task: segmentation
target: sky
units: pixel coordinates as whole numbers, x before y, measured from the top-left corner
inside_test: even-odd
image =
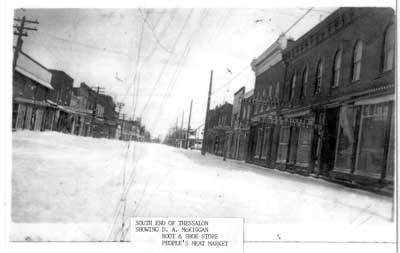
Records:
[[[184,112],[184,126],[187,126],[190,103],[193,99],[191,128],[196,128],[204,123],[210,74],[213,69],[213,90],[211,102],[211,108],[226,101],[232,103],[234,93],[244,85],[247,91],[254,88],[255,75],[250,66],[251,61],[268,48],[271,44],[306,12],[308,8],[252,9],[239,9],[217,8],[209,9],[170,8],[166,9],[15,9],[15,17],[26,16],[29,20],[38,20],[37,31],[30,31],[29,36],[24,38],[23,50],[47,68],[62,70],[74,79],[74,86],[79,86],[82,81],[91,86],[100,86],[105,88],[105,93],[113,96],[114,100],[125,104],[121,112],[126,114],[128,118],[139,117],[153,136],[165,136],[169,128],[174,127],[178,120],[179,126]],[[286,34],[287,37],[298,38],[335,10],[337,8],[313,8],[303,19]]]

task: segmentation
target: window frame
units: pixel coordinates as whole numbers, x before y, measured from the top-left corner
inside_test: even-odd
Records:
[[[351,80],[352,82],[356,82],[360,80],[361,74],[362,62],[363,54],[363,50],[364,48],[362,40],[357,40],[354,45],[353,50],[351,66]],[[360,55],[358,58],[360,59],[356,59],[356,55],[359,47],[360,47]],[[357,69],[358,69],[358,73],[356,77],[355,75],[356,68]]]
[[[308,82],[308,74],[309,76],[308,70],[308,66],[305,66],[305,67],[302,73],[301,87],[300,90],[300,99],[302,99],[306,97],[306,86]]]
[[[383,36],[382,55],[381,72],[385,72],[393,70],[395,62],[395,41],[393,41],[392,46],[392,48],[390,48],[390,51],[392,51],[392,60],[390,68],[387,68],[386,64],[387,62],[388,56],[387,49],[388,41],[388,32],[391,31],[394,33],[393,35],[395,39],[396,33],[395,27],[393,23],[390,23],[385,29]]]
[[[323,60],[324,59],[320,58],[317,64],[316,69],[315,83],[314,90],[314,94],[320,94],[322,91],[322,87],[323,69]]]
[[[334,55],[332,69],[332,77],[331,88],[335,88],[339,87],[340,81],[341,68],[342,60],[342,50],[340,49],[338,49],[335,53]],[[339,61],[339,65],[338,63]]]
[[[294,91],[296,84],[297,74],[295,70],[294,72],[290,80],[291,80],[290,85],[289,100],[292,100],[294,97]]]

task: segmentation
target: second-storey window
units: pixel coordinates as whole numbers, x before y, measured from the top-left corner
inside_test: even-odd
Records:
[[[353,53],[352,72],[352,81],[356,81],[360,79],[361,64],[362,56],[362,50],[363,46],[361,41],[357,41],[357,42],[355,45]]]
[[[386,30],[385,32],[384,39],[384,48],[383,67],[383,71],[391,70],[393,68],[394,58],[395,48],[394,50],[395,42],[395,34],[394,25],[390,25]]]
[[[279,96],[280,82],[277,82],[275,89],[275,96],[278,100]]]
[[[322,84],[323,65],[323,64],[322,60],[319,60],[318,65],[317,63],[316,74],[315,86],[314,93],[317,94],[321,92]]]
[[[338,87],[339,83],[340,74],[341,62],[341,51],[339,50],[335,53],[333,65],[332,81],[331,88]]]
[[[308,69],[307,67],[303,70],[302,79],[302,80],[300,92],[300,98],[304,98],[305,97],[306,85],[308,81]]]
[[[294,95],[294,91],[296,82],[296,73],[294,73],[292,77],[291,82],[289,97],[290,100],[293,99]]]

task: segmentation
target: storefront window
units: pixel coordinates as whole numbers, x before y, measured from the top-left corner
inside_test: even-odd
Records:
[[[286,162],[287,158],[288,142],[289,142],[290,128],[287,126],[283,126],[281,129],[279,140],[279,144],[277,157],[277,161],[280,162]]]
[[[311,148],[312,133],[313,129],[309,128],[300,128],[299,135],[297,153],[297,164],[301,165],[306,166],[309,164]]]
[[[355,124],[356,108],[353,107],[343,106],[340,110],[339,122],[338,137],[336,156],[335,165],[335,170],[339,170],[343,171],[350,172],[351,168],[351,158],[353,153],[354,141],[354,130]]]
[[[389,118],[389,103],[381,103],[379,104],[363,105],[360,126],[359,143],[355,174],[361,174],[371,176],[379,179],[384,168],[386,156],[385,158],[385,140],[389,130],[387,126]]]
[[[262,141],[262,128],[258,128],[257,133],[256,143],[256,148],[255,152],[254,157],[257,158],[260,156]]]
[[[393,181],[394,177],[394,168],[395,162],[394,158],[395,142],[395,121],[394,112],[395,110],[393,108],[392,112],[391,121],[389,141],[388,154],[387,162],[386,167],[386,179],[389,180]]]
[[[299,130],[297,127],[293,127],[291,133],[290,144],[289,159],[289,163],[291,164],[295,164],[296,162],[296,158],[298,142]]]
[[[266,127],[264,133],[263,142],[262,155],[262,159],[266,159],[267,157],[268,149],[269,139],[270,127]]]

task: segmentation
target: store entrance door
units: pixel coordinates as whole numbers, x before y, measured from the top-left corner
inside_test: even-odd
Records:
[[[326,110],[325,121],[325,127],[323,136],[322,140],[321,163],[320,174],[327,176],[334,166],[337,134],[339,118],[339,106],[334,108],[330,108]]]

